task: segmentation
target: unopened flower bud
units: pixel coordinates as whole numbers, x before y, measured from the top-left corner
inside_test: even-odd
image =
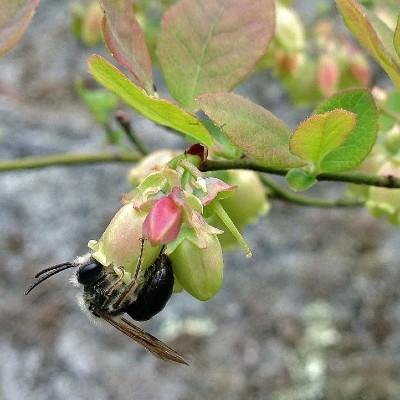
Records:
[[[204,301],[208,300],[217,294],[222,285],[223,277],[223,256],[220,244],[216,235],[207,235],[207,244],[205,248],[201,249],[188,240],[183,241],[169,257],[172,263],[175,276],[184,289],[195,298]]]
[[[367,174],[375,175],[387,161],[387,153],[384,148],[381,144],[376,144],[366,159],[357,167],[357,171]],[[362,200],[366,201],[368,199],[370,187],[366,185],[349,184],[346,192],[348,196]]]
[[[349,66],[350,71],[352,75],[357,81],[360,84],[364,86],[369,86],[371,79],[371,73],[369,65],[365,57],[360,53],[352,57]]]
[[[386,102],[388,98],[388,94],[386,90],[377,86],[374,86],[371,91],[372,94],[375,101],[380,104]]]
[[[398,225],[400,224],[400,189],[393,189],[377,187],[370,187],[368,200],[366,205],[371,214],[376,217],[380,217],[384,216],[392,223]],[[379,171],[379,175],[385,176],[400,177],[400,166],[396,163],[386,162]]]
[[[266,214],[270,208],[266,196],[266,192],[264,186],[255,172],[247,170],[232,170],[221,175],[221,179],[231,185],[237,186],[236,190],[231,197],[226,198],[220,201],[223,207],[230,217],[237,228],[242,231],[245,225],[255,222],[259,216]],[[209,222],[211,225],[224,230],[223,234],[218,236],[219,241],[224,248],[233,248],[238,246],[239,244],[235,237],[229,231],[218,217],[215,215],[209,218]]]
[[[276,9],[276,26],[275,39],[278,44],[286,50],[291,51],[297,51],[302,50],[305,46],[305,35],[303,26],[299,17],[293,10],[278,3]]]
[[[144,158],[139,162],[129,171],[128,175],[128,179],[129,183],[133,186],[137,186],[149,175],[154,172],[158,171],[171,160],[182,152],[178,150],[166,149],[161,149],[153,152]]]
[[[267,201],[265,188],[258,175],[254,171],[246,170],[235,170],[229,172],[225,181],[230,184],[237,186],[237,189],[232,196],[222,200],[221,203],[226,211],[231,217],[234,223],[243,224],[247,224],[255,222],[259,216],[264,215],[269,211],[269,205]]]
[[[103,12],[98,2],[92,2],[86,11],[84,18],[82,22],[82,27],[81,38],[84,43],[89,46],[92,46],[98,43],[102,39],[101,27],[103,16]]]
[[[385,147],[391,154],[395,155],[399,153],[400,149],[400,125],[398,124],[394,124],[390,130],[385,133],[383,142]]]
[[[138,211],[134,209],[132,204],[125,204],[115,215],[101,237],[97,242],[93,240],[89,242],[89,247],[92,251],[92,256],[102,264],[106,266],[111,265],[118,267],[122,267],[129,272],[133,271],[140,256],[141,246],[141,241],[143,236],[142,227],[146,214]],[[143,266],[148,267],[155,261],[160,251],[160,246],[152,246],[146,241],[144,246],[143,261]]]
[[[146,217],[143,224],[143,234],[145,238],[149,239],[152,245],[159,245],[166,244],[176,239],[180,229],[182,218],[182,208],[174,202],[174,200],[169,196],[165,196],[156,201],[154,205]]]
[[[278,71],[282,76],[287,76],[294,75],[303,62],[305,57],[299,52],[295,53],[291,53],[281,52],[277,51],[275,55],[275,60]]]
[[[340,71],[339,66],[336,60],[331,56],[326,55],[321,57],[318,64],[317,73],[317,83],[320,90],[322,94],[326,97],[331,96],[336,90],[339,82],[340,76]]]

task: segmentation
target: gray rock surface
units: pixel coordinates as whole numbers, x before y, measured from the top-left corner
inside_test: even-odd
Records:
[[[400,334],[399,279],[400,236],[397,230],[371,218],[364,210],[329,210],[307,209],[275,202],[270,215],[247,229],[246,237],[255,255],[249,261],[239,252],[225,254],[225,285],[216,298],[206,303],[196,301],[184,294],[175,295],[165,311],[143,326],[168,342],[190,360],[190,368],[161,362],[108,326],[93,326],[75,303],[76,289],[68,283],[68,274],[58,275],[27,297],[22,294],[34,274],[44,266],[72,259],[86,250],[87,241],[98,237],[118,207],[120,195],[129,189],[125,178],[127,165],[102,165],[0,174],[0,400],[59,400],[64,399],[133,400],[212,399],[336,399],[399,399]],[[105,148],[103,132],[93,121],[74,93],[73,82],[77,74],[85,74],[87,56],[92,52],[79,45],[69,32],[68,2],[43,0],[29,32],[18,47],[0,60],[0,155],[1,159],[69,151],[92,151]],[[268,73],[252,78],[243,90],[262,104],[294,124],[305,115],[300,112],[293,112],[279,86],[271,83]],[[161,140],[167,146],[178,147],[183,141],[139,118],[136,127],[148,145],[157,148]],[[341,186],[320,185],[320,194],[340,196]]]

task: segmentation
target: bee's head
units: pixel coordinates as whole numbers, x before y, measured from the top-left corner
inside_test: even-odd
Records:
[[[80,266],[76,274],[78,283],[82,284],[84,286],[92,286],[101,279],[104,275],[104,270],[102,265],[98,261],[94,259],[90,259],[89,261],[84,264]]]
[[[82,284],[84,286],[92,285],[104,276],[103,266],[98,262],[91,257],[89,253],[81,257],[77,257],[73,262],[67,262],[60,264],[55,265],[48,268],[44,269],[35,275],[35,280],[30,287],[26,290],[25,294],[27,294],[34,289],[38,285],[52,276],[67,269],[74,268],[78,268],[76,275],[78,283]]]

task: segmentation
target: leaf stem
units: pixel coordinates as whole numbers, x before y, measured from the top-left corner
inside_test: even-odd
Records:
[[[4,161],[0,161],[0,172],[15,171],[31,169],[46,168],[56,166],[66,166],[96,164],[116,162],[121,163],[132,163],[140,160],[141,156],[136,153],[130,152],[121,153],[102,152],[98,153],[67,153],[44,156],[36,156],[20,158]]]
[[[147,147],[141,140],[133,129],[131,123],[127,117],[124,112],[118,112],[115,114],[115,118],[123,130],[128,139],[136,148],[142,155],[148,155],[150,152]]]
[[[270,194],[269,197],[278,199],[300,205],[308,207],[330,208],[341,207],[356,207],[364,205],[364,202],[358,200],[348,199],[327,200],[300,195],[290,191],[283,188],[279,185],[272,179],[264,175],[260,175],[260,178],[263,183],[271,192],[272,196]]]
[[[355,184],[391,188],[396,189],[400,189],[400,179],[392,175],[381,176],[377,175],[370,175],[357,172],[351,173],[322,173],[316,176],[317,181],[333,181],[351,183]],[[200,168],[204,171],[226,170],[239,169],[246,169],[283,176],[287,175],[288,169],[265,167],[253,162],[243,160],[237,161],[215,161],[209,160]]]

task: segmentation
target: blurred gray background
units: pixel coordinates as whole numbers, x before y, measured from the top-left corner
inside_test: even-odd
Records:
[[[120,195],[129,190],[126,180],[127,165],[105,165],[3,173],[0,177],[0,400],[92,399],[101,400],[196,399],[380,400],[400,398],[400,316],[399,281],[400,234],[395,228],[372,218],[363,210],[317,210],[273,202],[271,214],[245,231],[254,255],[249,261],[241,252],[226,253],[224,287],[214,300],[202,304],[184,293],[174,296],[167,308],[144,327],[173,346],[190,361],[189,367],[161,362],[112,328],[93,326],[79,309],[75,301],[76,289],[68,283],[68,273],[57,275],[26,298],[22,293],[35,273],[45,266],[71,259],[85,252],[88,239],[97,239],[119,206]],[[71,36],[69,1],[43,0],[31,27],[19,46],[0,60],[0,158],[7,159],[31,155],[102,150],[106,146],[102,129],[96,124],[74,92],[73,83],[77,76],[85,76],[87,56],[93,51],[82,46]],[[294,111],[281,87],[264,71],[253,78],[240,91],[294,125],[306,116],[307,110]],[[137,117],[134,124],[149,147],[157,148],[160,141],[171,147],[182,146],[183,140]],[[339,196],[343,187],[320,183],[320,194]]]

